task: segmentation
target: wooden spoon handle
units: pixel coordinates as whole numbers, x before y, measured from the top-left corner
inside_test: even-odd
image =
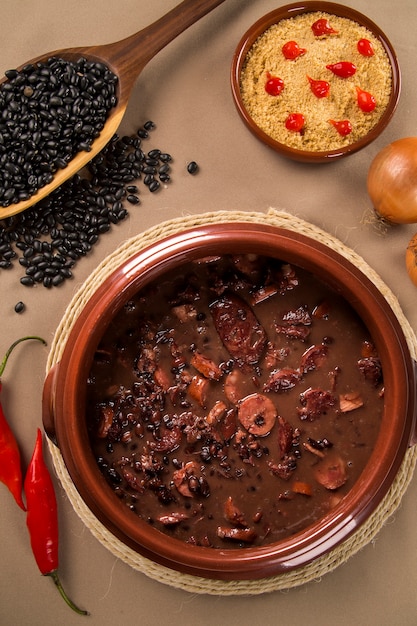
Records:
[[[189,27],[213,9],[224,2],[224,0],[184,0],[182,2],[156,21],[138,32],[119,41],[107,45],[96,47],[96,51],[102,59],[107,59],[109,67],[119,76],[121,87],[120,99],[124,98],[123,82],[128,87],[132,85],[146,64],[163,48]],[[90,50],[85,48],[86,54]],[[92,53],[95,48],[90,48]]]

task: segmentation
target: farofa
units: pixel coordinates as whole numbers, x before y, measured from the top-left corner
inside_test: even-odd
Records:
[[[333,150],[353,143],[365,135],[377,124],[388,104],[392,86],[392,74],[389,59],[380,41],[365,27],[352,20],[323,12],[311,12],[282,20],[269,28],[258,38],[248,53],[241,74],[241,93],[243,102],[249,114],[257,125],[268,135],[275,140],[296,149],[311,151],[322,151]],[[342,78],[334,75],[325,65],[347,60],[355,64],[357,71],[351,78]],[[375,97],[377,105],[372,113],[365,113],[358,108],[356,86],[371,93]],[[265,90],[266,72],[284,79],[284,89],[279,96],[271,96]],[[310,26],[320,18],[328,19],[331,25],[339,33],[316,38]],[[311,91],[307,77],[330,82],[330,93],[328,97],[318,99]],[[306,53],[294,60],[286,60],[282,52],[282,45],[294,39],[301,47],[307,49]],[[302,132],[288,131],[285,126],[285,121],[290,113],[302,113],[306,121]],[[328,120],[350,120],[353,132],[342,137]],[[362,38],[369,40],[374,48],[374,56],[364,57],[357,51],[357,41]]]

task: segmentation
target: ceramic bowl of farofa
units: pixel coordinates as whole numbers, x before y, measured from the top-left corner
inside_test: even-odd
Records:
[[[353,9],[336,3],[308,1],[283,6],[265,15],[249,28],[240,40],[233,57],[231,71],[231,83],[233,98],[239,114],[245,124],[256,137],[278,152],[294,160],[306,162],[327,162],[356,152],[375,140],[386,127],[394,114],[400,97],[401,79],[398,61],[392,45],[380,28],[367,17]]]

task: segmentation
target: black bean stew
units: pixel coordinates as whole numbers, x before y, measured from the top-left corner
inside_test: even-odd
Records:
[[[381,365],[367,329],[346,301],[305,271],[273,259],[244,255],[207,258],[189,264],[146,287],[119,312],[97,348],[88,381],[87,417],[91,443],[98,464],[112,489],[130,510],[166,534],[192,544],[216,548],[254,546],[278,541],[307,527],[340,502],[361,474],[375,444],[384,406]]]

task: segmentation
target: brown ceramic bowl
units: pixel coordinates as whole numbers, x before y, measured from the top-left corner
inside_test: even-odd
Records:
[[[294,160],[313,163],[328,162],[354,153],[363,148],[376,139],[387,126],[396,109],[400,95],[401,79],[399,66],[396,54],[390,42],[378,26],[364,15],[349,7],[330,2],[308,1],[295,3],[283,6],[269,13],[262,17],[250,27],[240,40],[233,57],[231,69],[231,85],[233,98],[240,117],[252,133],[260,140],[279,153]],[[369,29],[382,45],[388,57],[392,73],[392,87],[388,104],[383,114],[375,126],[365,135],[355,142],[343,147],[326,151],[314,151],[302,150],[290,147],[272,138],[257,125],[245,107],[241,91],[241,75],[248,53],[256,41],[268,28],[284,19],[290,18],[316,11],[323,11],[329,14],[349,19]]]
[[[142,555],[175,570],[203,577],[234,580],[263,578],[301,567],[330,551],[357,530],[372,513],[390,488],[409,446],[416,442],[416,379],[415,366],[399,321],[379,290],[359,269],[330,248],[303,235],[276,227],[247,223],[227,223],[205,226],[176,234],[148,247],[120,266],[96,291],[79,315],[68,337],[61,360],[51,370],[45,383],[43,403],[43,419],[46,432],[58,445],[70,475],[81,497],[94,514],[116,537]],[[372,335],[382,362],[386,392],[383,420],[375,449],[360,478],[337,506],[317,522],[288,539],[265,546],[222,550],[193,546],[167,536],[140,519],[121,503],[100,472],[90,447],[85,417],[86,383],[96,347],[113,317],[131,297],[151,281],[191,260],[226,253],[255,253],[277,258],[309,270],[343,295],[359,313]]]

